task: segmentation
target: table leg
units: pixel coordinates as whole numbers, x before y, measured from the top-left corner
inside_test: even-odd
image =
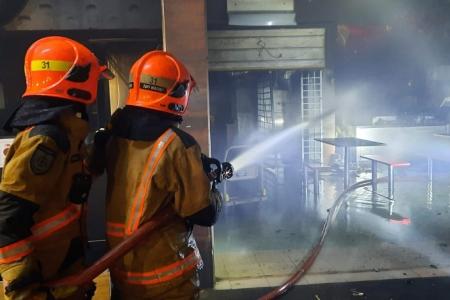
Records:
[[[344,189],[347,189],[349,185],[349,149],[348,147],[344,147]]]
[[[371,161],[372,169],[372,190],[375,194],[377,191],[377,162],[374,160]]]
[[[392,200],[390,201],[389,202],[389,216],[392,216],[393,212],[394,203],[396,203]]]
[[[391,201],[394,197],[394,183],[393,166],[389,166],[388,173],[388,196]]]

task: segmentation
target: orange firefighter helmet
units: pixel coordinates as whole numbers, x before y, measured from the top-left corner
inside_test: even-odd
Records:
[[[189,72],[183,64],[171,54],[163,51],[152,51],[145,54],[138,60],[134,64],[131,69],[129,87],[129,95],[126,104],[160,111],[180,116],[184,114],[186,110],[191,92],[195,85],[195,82]]]
[[[106,66],[100,65],[96,56],[87,48],[83,45],[69,38],[57,36],[50,36],[38,40],[31,45],[27,51],[25,58],[24,68],[26,80],[26,90],[23,96],[43,96],[56,97],[86,104],[90,104],[96,101],[97,94],[98,80],[103,74],[108,80],[111,74]]]

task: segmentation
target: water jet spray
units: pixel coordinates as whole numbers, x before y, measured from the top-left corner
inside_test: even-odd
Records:
[[[275,135],[269,139],[259,143],[253,147],[243,153],[234,159],[230,162],[233,166],[236,172],[256,162],[261,160],[261,156],[268,152],[268,151],[286,141],[290,137],[295,134],[297,134],[303,130],[312,127],[319,122],[323,120],[327,117],[333,114],[335,111],[334,109],[323,113],[308,121],[302,122],[292,127],[286,129]]]

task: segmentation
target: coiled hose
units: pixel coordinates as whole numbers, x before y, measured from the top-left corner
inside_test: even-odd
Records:
[[[371,184],[373,180],[366,180],[357,183],[351,186],[344,191],[337,199],[332,207],[328,211],[328,215],[322,226],[321,234],[317,242],[311,250],[308,253],[305,259],[296,267],[296,271],[280,286],[259,298],[257,300],[267,300],[276,299],[289,291],[306,273],[314,263],[321,250],[330,227],[337,215],[347,195],[357,189]]]

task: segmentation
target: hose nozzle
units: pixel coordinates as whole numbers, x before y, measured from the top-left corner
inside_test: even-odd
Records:
[[[233,166],[228,162],[224,162],[222,163],[218,160],[214,158],[211,158],[203,154],[202,155],[202,159],[203,167],[209,179],[216,184],[220,183],[224,180],[229,179],[233,176],[234,170]]]
[[[231,163],[227,162],[223,162],[221,165],[222,170],[221,174],[222,174],[223,179],[230,179],[234,174],[234,168]]]

